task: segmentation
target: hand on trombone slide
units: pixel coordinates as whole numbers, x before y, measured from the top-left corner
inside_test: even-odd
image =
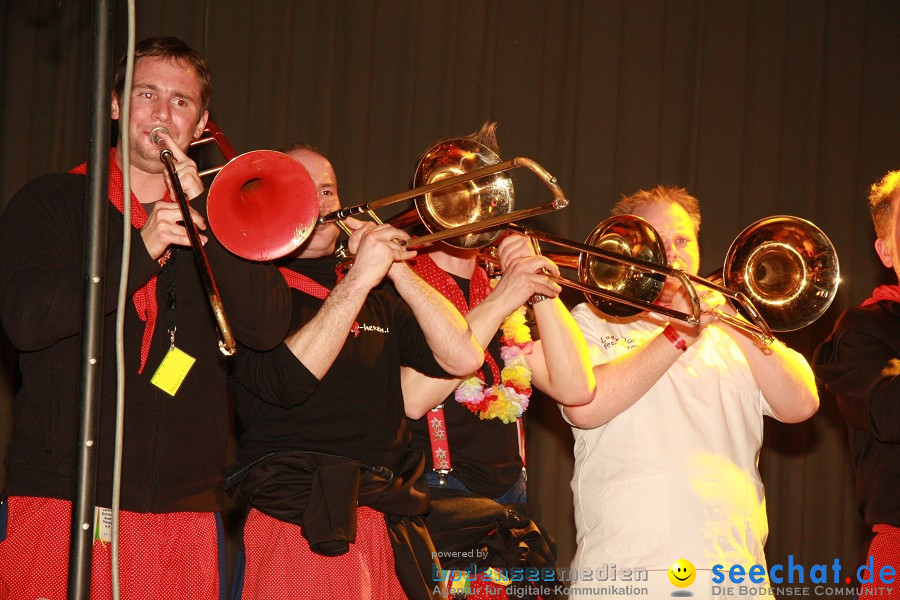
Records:
[[[538,296],[542,299],[557,297],[562,289],[556,281],[560,274],[558,266],[549,259],[536,253],[531,240],[521,234],[508,234],[498,245],[498,256],[503,275],[495,291],[510,298],[509,312],[521,306],[532,297]]]
[[[166,251],[170,245],[190,246],[190,240],[184,224],[179,206],[173,202],[167,202],[160,200],[150,205],[147,219],[140,232],[146,248],[153,259],[158,260]],[[203,230],[207,228],[205,221],[200,213],[191,208],[191,216],[198,229]],[[206,236],[200,235],[201,243],[205,245],[208,240]]]
[[[160,259],[170,245],[191,246],[190,237],[185,227],[181,210],[177,202],[165,202],[161,200],[150,205],[146,221],[141,230],[141,235],[149,254],[156,260]],[[204,188],[198,174],[196,165],[172,140],[167,129],[157,127],[151,133],[151,139],[157,146],[163,146],[169,152],[182,189],[188,198],[193,198],[203,192]],[[204,217],[195,209],[190,208],[191,218],[199,230],[205,230],[207,226]],[[171,199],[176,199],[176,192],[169,177],[168,171],[164,171],[165,180]],[[200,235],[201,244],[206,244],[208,237]]]
[[[749,323],[733,306],[722,293],[714,290],[703,290],[698,292],[701,310],[700,325],[694,325],[678,320],[672,320],[671,325],[676,328],[690,346],[699,336],[703,328],[713,322],[721,322],[731,326],[735,326],[734,321],[739,320],[743,323]],[[690,306],[686,294],[680,290],[673,295],[671,308],[686,312],[690,312]],[[746,333],[750,333],[746,329],[740,328]]]
[[[150,133],[151,141],[162,150],[167,150],[171,153],[175,170],[178,176],[179,182],[186,198],[190,201],[202,194],[205,189],[196,164],[173,140],[169,131],[163,127],[156,127]],[[176,193],[166,170],[165,177],[167,187],[172,198],[175,198]]]
[[[396,265],[416,256],[416,252],[405,248],[401,243],[411,238],[409,234],[388,224],[376,224],[370,221],[361,221],[351,217],[345,220],[345,224],[351,232],[348,243],[348,249],[354,256],[353,266],[348,274],[364,278],[363,281],[371,288],[378,284]]]

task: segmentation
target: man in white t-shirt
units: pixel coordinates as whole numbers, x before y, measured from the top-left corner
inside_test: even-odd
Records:
[[[804,357],[777,341],[763,348],[755,337],[717,320],[712,309],[735,314],[721,295],[701,287],[702,322],[696,327],[651,312],[621,319],[605,316],[587,302],[572,311],[590,346],[598,388],[591,404],[561,408],[575,435],[575,466],[573,481],[578,548],[572,565],[575,586],[626,585],[608,580],[614,565],[621,576],[625,569],[647,570],[647,581],[633,574],[629,585],[650,588],[650,597],[689,592],[701,598],[724,594],[740,595],[740,589],[727,578],[731,565],[762,566],[755,573],[765,570],[764,544],[768,533],[763,488],[757,466],[763,435],[763,414],[791,424],[812,417],[819,405],[813,375]],[[669,265],[695,275],[699,268],[698,234],[700,222],[699,202],[682,189],[662,186],[621,199],[612,210],[615,215],[632,214],[643,218],[655,228],[664,243]],[[685,311],[690,305],[679,281],[668,277],[657,303]],[[678,559],[688,560],[696,571],[696,581],[684,588],[673,585],[668,571]],[[724,581],[711,570],[721,564]],[[593,582],[584,571],[594,572]]]

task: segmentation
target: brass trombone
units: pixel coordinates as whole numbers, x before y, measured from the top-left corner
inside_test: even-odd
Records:
[[[665,251],[657,233],[646,221],[634,216],[617,216],[601,222],[582,244],[549,234],[516,225],[510,227],[536,240],[578,251],[578,255],[566,254],[547,254],[559,266],[577,270],[578,281],[559,277],[557,283],[579,290],[602,312],[611,316],[630,316],[646,310],[698,325],[701,309],[697,287],[703,287],[723,294],[748,320],[717,311],[717,318],[756,337],[765,345],[774,341],[772,331],[792,331],[809,325],[825,312],[835,297],[839,283],[839,267],[837,255],[828,237],[811,222],[793,216],[774,216],[757,221],[745,229],[732,243],[720,274],[704,278],[667,266]],[[689,298],[692,312],[683,312],[655,304],[667,276],[680,280]]]
[[[175,195],[175,199],[179,207],[183,223],[188,236],[192,253],[216,323],[219,350],[226,355],[233,355],[236,349],[236,344],[204,249],[200,240],[198,228],[191,218],[189,204],[178,177],[173,154],[160,135],[161,132],[170,133],[165,127],[156,127],[150,131],[150,137],[153,144],[161,148],[159,158],[165,167]]]
[[[427,151],[419,162],[412,189],[363,204],[342,208],[320,217],[319,223],[339,222],[351,216],[369,213],[380,223],[374,211],[383,207],[407,200],[415,199],[415,211],[430,233],[404,242],[405,247],[411,249],[439,241],[461,248],[480,248],[489,244],[502,234],[505,226],[513,222],[564,208],[569,203],[554,176],[532,159],[520,157],[501,162],[496,154],[481,144],[465,138],[456,138],[437,144]],[[514,211],[514,189],[507,172],[522,167],[535,174],[554,196],[550,202]],[[400,218],[409,222],[408,213],[401,213]]]
[[[478,209],[467,215],[464,222],[447,230],[436,224],[433,233],[405,242],[409,249],[433,242],[457,237],[467,243],[479,239],[475,232],[497,230],[493,237],[501,234],[503,226],[513,221],[564,208],[569,204],[555,177],[530,158],[519,157],[502,162],[491,152],[482,146],[485,158],[466,148],[455,157],[460,168],[457,174],[443,169],[429,181],[410,190],[360,205],[347,207],[319,217],[315,183],[300,163],[283,153],[261,150],[233,157],[233,151],[222,151],[230,161],[223,167],[204,171],[203,175],[219,171],[209,190],[207,204],[208,221],[219,242],[234,254],[250,260],[270,260],[284,256],[297,249],[308,237],[317,223],[339,223],[348,217],[414,198],[420,215],[429,214],[423,221],[427,225],[459,218],[453,211],[468,202],[475,202]],[[513,199],[512,184],[506,172],[524,167],[539,177],[552,193],[553,199],[545,204],[512,212]]]

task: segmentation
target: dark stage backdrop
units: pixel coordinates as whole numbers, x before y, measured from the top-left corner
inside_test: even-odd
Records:
[[[539,219],[540,227],[581,241],[621,195],[662,183],[685,186],[702,200],[703,273],[720,266],[731,241],[748,223],[779,212],[808,218],[824,229],[838,248],[844,281],[834,307],[817,324],[783,338],[809,356],[842,309],[863,299],[885,275],[872,250],[873,235],[865,203],[866,187],[887,170],[900,168],[900,37],[900,3],[893,0],[781,0],[415,1],[158,0],[138,3],[138,36],[177,35],[205,54],[214,72],[212,115],[238,149],[276,148],[291,141],[312,142],[334,161],[345,205],[406,190],[420,153],[437,139],[472,132],[485,120],[497,120],[503,157],[529,156],[554,173],[573,202],[567,210]],[[3,203],[30,178],[81,163],[87,152],[91,13],[87,2],[37,0],[3,3],[0,90],[0,197]],[[853,504],[853,484],[845,431],[832,398],[823,393],[820,413],[807,423],[790,426],[769,423],[760,463],[766,485],[771,533],[767,549],[769,563],[784,562],[790,553],[800,564],[854,564],[862,527]],[[529,494],[543,505],[545,524],[557,535],[564,564],[574,552],[571,500],[571,434],[550,402],[535,402],[529,413]],[[524,177],[516,189],[520,206],[544,200],[534,183]],[[124,2],[115,14],[117,56],[125,38]],[[6,380],[14,377],[13,361],[5,360]]]

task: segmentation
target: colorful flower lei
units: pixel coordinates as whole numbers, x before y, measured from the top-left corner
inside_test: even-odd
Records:
[[[500,383],[492,385],[489,389],[484,386],[484,375],[480,371],[460,384],[455,392],[455,399],[483,420],[497,418],[508,424],[521,417],[528,406],[532,392],[531,383],[532,372],[527,363],[526,355],[531,353],[533,342],[526,322],[524,305],[503,320],[501,327],[501,358],[504,363],[500,378]]]

